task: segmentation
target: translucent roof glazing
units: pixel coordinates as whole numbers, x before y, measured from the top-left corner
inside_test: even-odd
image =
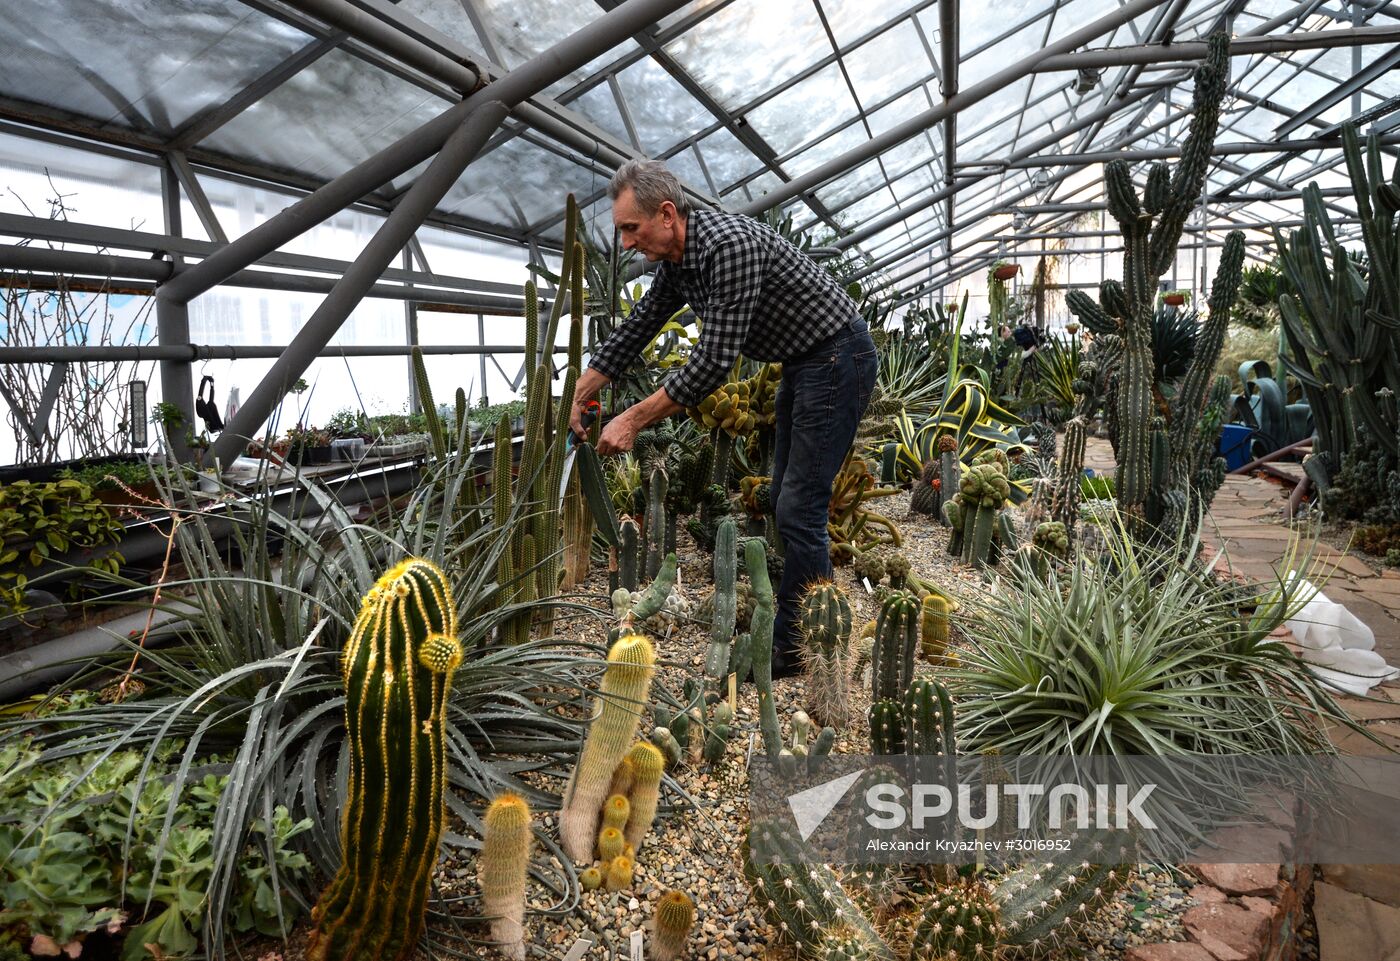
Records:
[[[1046,47],[1127,6],[1118,0],[1011,0],[992,6],[941,0],[694,0],[556,82],[510,123],[443,199],[432,220],[524,241],[558,241],[565,193],[573,190],[606,228],[605,172],[621,156],[664,157],[695,194],[754,213],[774,191],[804,229],[861,231],[859,248],[892,277],[927,264],[924,278],[950,275],[950,267],[1069,226],[1083,211],[1058,207],[1101,202],[1101,165],[1075,161],[1076,154],[1179,146],[1191,97],[1190,64],[1172,56],[1170,43],[1200,38],[1220,28],[1242,37],[1397,28],[1394,6],[1367,0],[1335,6],[1277,0],[1164,0],[1108,27],[1080,51],[1152,45],[1159,62],[1036,71],[1028,68]],[[389,146],[453,103],[453,82],[373,36],[346,33],[293,0],[12,0],[0,7],[0,133],[37,138],[46,131],[153,154],[178,148],[205,174],[247,175],[303,187],[323,183]],[[1243,146],[1216,158],[1207,190],[1219,193],[1207,215],[1222,224],[1296,217],[1298,189],[1309,181],[1344,187],[1339,149],[1293,141],[1337,137],[1336,125],[1358,116],[1394,137],[1400,121],[1400,50],[1394,32],[1367,43],[1236,55],[1218,143]],[[358,0],[354,5],[441,62],[470,63],[497,73],[518,67],[619,4],[615,0]],[[1025,65],[953,117],[928,122],[874,156],[860,155],[870,140],[918,118],[955,89],[964,91]],[[390,205],[424,165],[382,186],[376,200]],[[956,37],[943,35],[943,13],[956,16]],[[1328,197],[1338,210],[1351,209],[1349,197]],[[554,126],[530,129],[542,113]],[[957,76],[942,75],[950,57]]]

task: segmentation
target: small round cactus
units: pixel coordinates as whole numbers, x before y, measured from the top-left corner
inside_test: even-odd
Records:
[[[610,861],[622,854],[622,850],[625,842],[622,832],[616,827],[607,827],[600,832],[598,840],[598,849],[599,857],[604,861]]]
[[[619,830],[625,828],[630,814],[630,804],[626,796],[622,794],[611,795],[603,807],[602,822],[605,828],[615,828]]]
[[[607,868],[605,876],[605,885],[608,891],[621,891],[632,885],[633,861],[625,856],[620,855],[607,862]]]
[[[695,920],[695,907],[690,897],[678,890],[669,890],[659,899],[656,909],[651,956],[656,961],[674,961],[682,955]]]
[[[602,872],[596,867],[590,867],[580,872],[579,876],[580,886],[585,891],[592,891],[601,887],[603,880]]]

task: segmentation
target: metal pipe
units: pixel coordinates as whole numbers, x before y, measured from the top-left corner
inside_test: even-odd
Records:
[[[1038,63],[1047,57],[1072,51],[1161,4],[1167,0],[1133,0],[1083,28],[1067,35],[1034,54],[881,134],[752,201],[737,208],[736,213],[755,215],[778,206],[820,186],[874,157],[895,147],[932,126],[949,115],[973,106],[1034,72]]]
[[[1033,72],[1050,72],[1142,64],[1146,65],[1177,64],[1185,65],[1204,59],[1209,49],[1206,41],[1188,41],[1179,43],[1138,45],[1074,51],[1046,57],[1037,62]],[[1242,36],[1231,41],[1229,54],[1232,58],[1274,53],[1400,43],[1400,26],[1374,27],[1350,28],[1266,36]]]
[[[942,90],[945,103],[959,92],[958,73],[960,49],[959,24],[959,0],[939,0],[940,26],[940,49],[942,68]],[[957,111],[948,114],[943,123],[944,156],[943,161],[945,187],[952,187],[955,182],[955,174],[957,142]],[[944,225],[949,230],[955,229],[956,197],[951,193],[945,200]]]
[[[1180,145],[1171,147],[1125,151],[1108,151],[1077,154],[1058,154],[1004,162],[1005,169],[1029,169],[1052,166],[1070,166],[1079,167],[1121,159],[1131,162],[1172,159],[1180,155]],[[1341,149],[1341,139],[1331,140],[1298,140],[1269,143],[1241,142],[1215,144],[1211,151],[1211,156],[1229,156],[1284,152],[1303,152],[1326,149]],[[1377,139],[1384,145],[1400,144],[1400,135],[1386,135]]]
[[[169,261],[36,247],[0,245],[0,267],[21,270],[51,270],[66,274],[83,274],[97,277],[165,281],[189,268],[178,268]],[[366,295],[375,298],[450,305],[506,316],[523,315],[523,299],[490,296],[459,291],[374,283]],[[224,284],[246,288],[327,294],[333,290],[339,279],[266,271],[244,270],[227,279]]]
[[[220,359],[270,359],[279,357],[289,349],[289,345],[251,345],[153,344],[149,345],[55,345],[20,347],[0,347],[0,364],[94,361],[121,361],[180,360],[186,362]],[[413,346],[406,345],[352,345],[324,348],[316,355],[325,358],[407,356],[411,354]],[[420,350],[426,355],[524,354],[524,345],[477,345],[421,345]],[[567,353],[567,346],[556,346],[554,354]]]
[[[452,133],[436,157],[381,226],[352,265],[310,317],[236,413],[206,455],[216,461],[231,462],[285,397],[288,388],[323,350],[390,261],[403,249],[426,217],[456,181],[510,111],[503,101],[494,100],[479,104],[462,126]]]
[[[0,234],[47,241],[204,258],[221,248],[220,244],[167,234],[114,228],[73,221],[0,213]],[[511,295],[519,292],[519,285],[451,276],[429,272],[392,268],[383,272],[382,279],[435,287]],[[330,258],[276,251],[255,262],[260,266],[342,275],[350,262]]]
[[[477,65],[468,61],[463,63],[446,56],[400,30],[343,0],[285,0],[288,5],[324,22],[418,70],[434,78],[448,83],[464,94],[473,93],[486,79]]]
[[[213,254],[162,289],[160,295],[175,300],[189,300],[283,245],[436,153],[477,104],[495,100],[514,107],[627,38],[641,28],[683,7],[687,0],[628,0],[495,82],[423,124],[403,138],[350,169]]]

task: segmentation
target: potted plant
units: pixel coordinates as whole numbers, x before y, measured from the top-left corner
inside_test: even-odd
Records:
[[[1169,306],[1178,307],[1184,306],[1190,296],[1189,291],[1181,289],[1163,292],[1162,298],[1164,303]]]
[[[299,425],[288,430],[286,437],[287,444],[288,462],[303,466],[326,464],[331,463],[330,435],[326,432],[315,428],[306,428]]]
[[[990,272],[993,279],[1001,281],[1009,280],[1015,277],[1020,271],[1020,265],[1014,262],[1003,260],[999,260],[991,266]]]
[[[1074,335],[1079,331],[1080,327],[1079,323],[1076,321],[1070,321],[1063,326],[1067,334]]]

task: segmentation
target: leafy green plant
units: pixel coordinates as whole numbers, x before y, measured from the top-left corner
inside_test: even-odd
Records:
[[[368,433],[368,421],[363,411],[358,411],[347,408],[342,408],[331,415],[326,424],[326,429],[333,438],[348,438],[357,437]]]
[[[26,572],[49,564],[50,560],[73,550],[92,551],[119,544],[124,528],[95,496],[90,486],[75,479],[61,479],[43,484],[17,480],[0,488],[0,612],[22,612],[27,609],[24,599],[25,591],[62,571],[48,570],[32,579]],[[94,571],[117,571],[122,561],[121,555],[113,551],[87,561]]]
[[[309,529],[276,510],[266,488],[239,504],[234,515],[177,509],[175,548],[188,576],[167,582],[153,607],[173,617],[177,643],[144,649],[138,637],[73,680],[74,685],[116,671],[127,677],[135,655],[146,696],[67,711],[60,726],[35,718],[0,718],[0,752],[30,737],[46,762],[85,755],[135,752],[142,760],[130,784],[136,798],[159,780],[178,808],[201,784],[197,764],[226,757],[233,773],[209,823],[207,897],[194,932],[211,957],[223,957],[229,937],[251,910],[242,885],[247,869],[242,857],[250,842],[267,843],[256,823],[281,804],[294,823],[311,822],[288,843],[325,877],[338,868],[342,784],[335,775],[344,740],[344,697],[338,659],[359,606],[383,565],[407,556],[426,557],[444,569],[452,581],[466,659],[455,674],[446,727],[448,807],[470,824],[477,823],[467,798],[488,799],[508,787],[545,809],[558,805],[558,797],[518,776],[527,769],[563,782],[571,766],[597,647],[581,642],[533,641],[510,647],[490,642],[504,620],[539,610],[545,602],[506,604],[495,574],[512,525],[522,524],[532,508],[529,500],[515,500],[503,526],[486,521],[491,511],[463,493],[475,480],[471,463],[454,451],[432,464],[424,481],[403,504],[390,504],[373,524],[356,523],[323,486],[301,478],[299,496],[323,507],[319,522]],[[570,898],[577,882],[554,842],[542,836],[534,874],[560,900]],[[270,906],[309,895],[302,882],[279,871],[262,874],[261,904]],[[162,827],[145,853],[151,891],[166,883],[171,833]],[[92,774],[82,772],[65,788],[32,809],[40,822],[64,810]],[[150,601],[151,587],[110,573],[121,599]],[[226,525],[242,568],[230,569],[216,525]],[[181,741],[181,761],[167,775],[155,762]],[[122,848],[125,870],[138,867],[136,844]],[[472,844],[452,834],[448,846]]]
[[[185,424],[185,413],[177,404],[163,400],[154,405],[151,418],[151,422],[161,426],[167,437],[175,436]]]
[[[62,468],[54,477],[59,480],[70,479],[90,486],[94,491],[107,490],[120,490],[122,484],[134,488],[150,483],[152,479],[152,467],[146,463],[142,462],[117,461],[109,463],[83,465],[76,468]]]
[[[1278,299],[1286,290],[1286,283],[1282,272],[1276,263],[1245,266],[1242,272],[1242,281],[1235,301],[1230,310],[1230,325],[1259,330],[1276,329],[1280,319]]]
[[[168,779],[177,765],[169,758],[152,761],[144,785],[136,788],[144,757],[132,750],[42,762],[40,752],[22,739],[0,747],[0,769],[5,787],[0,798],[0,931],[29,938],[46,938],[63,948],[102,928],[115,934],[129,924],[121,957],[132,961],[149,956],[151,945],[163,956],[174,958],[194,954],[212,866],[211,827],[229,776],[207,773],[174,805]],[[304,878],[309,862],[290,842],[309,827],[309,821],[293,822],[285,807],[276,807],[269,820],[258,817],[251,829],[262,841],[248,844],[240,856],[235,929],[274,935],[285,934],[301,910],[294,900],[276,898],[268,879],[279,874],[284,884]]]
[[[1080,482],[1080,492],[1082,497],[1087,500],[1110,500],[1114,497],[1115,491],[1114,478],[1108,475],[1098,475],[1092,477],[1084,476]]]

